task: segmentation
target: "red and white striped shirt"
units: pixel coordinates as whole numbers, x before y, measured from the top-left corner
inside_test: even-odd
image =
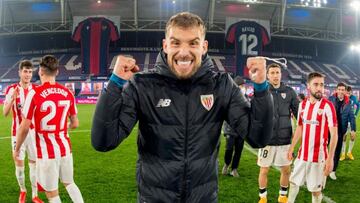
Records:
[[[337,125],[336,111],[333,105],[328,99],[322,98],[321,100],[316,102],[312,104],[308,99],[304,100],[299,104],[298,119],[298,125],[303,126],[302,133],[302,141],[300,149],[299,148],[298,158],[305,161],[312,162],[318,162],[325,161],[328,155],[327,146],[328,143],[329,127],[336,127]]]
[[[39,86],[28,93],[23,110],[23,115],[28,119],[34,118],[36,138],[37,157],[41,159],[51,159],[63,157],[71,153],[71,144],[67,130],[67,123],[68,117],[77,114],[77,110],[73,94],[65,87],[57,83],[53,84],[45,83]]]
[[[11,106],[12,114],[12,125],[11,132],[12,136],[16,136],[17,130],[19,127],[22,120],[21,113],[21,111],[24,105],[28,92],[36,86],[35,84],[30,84],[26,89],[22,87],[19,83],[14,83],[16,84],[9,85],[6,90],[5,94],[5,98],[4,105],[10,103],[12,99],[13,94],[17,91],[17,97],[13,103],[12,108]],[[31,125],[31,128],[33,128],[33,125]]]

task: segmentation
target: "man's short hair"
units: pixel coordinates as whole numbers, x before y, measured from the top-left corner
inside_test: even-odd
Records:
[[[339,83],[338,83],[336,87],[338,88],[339,87],[345,87],[346,90],[346,86],[347,87],[345,83],[341,82]]]
[[[281,66],[279,64],[275,63],[272,63],[268,65],[267,68],[267,74],[269,70],[271,68],[279,68],[281,71]]]
[[[27,69],[33,69],[33,65],[30,60],[22,60],[19,64],[19,70],[23,70],[24,68]]]
[[[352,91],[352,87],[348,85],[347,87],[346,85],[346,91],[348,92]]]
[[[309,74],[307,79],[307,83],[310,83],[313,79],[318,77],[322,78],[326,78],[324,77],[326,76],[318,72],[313,72]]]
[[[187,28],[200,27],[202,31],[203,36],[205,37],[206,29],[205,25],[202,19],[197,15],[187,12],[182,12],[172,16],[169,20],[166,25],[165,35],[167,36],[168,33],[170,28],[173,27],[179,27],[187,29]]]
[[[46,56],[42,57],[40,64],[40,68],[44,71],[46,75],[52,75],[50,76],[56,75],[58,69],[59,63],[56,57],[52,55],[44,55]]]
[[[239,86],[245,84],[245,80],[240,76],[236,76],[234,79],[234,82]]]

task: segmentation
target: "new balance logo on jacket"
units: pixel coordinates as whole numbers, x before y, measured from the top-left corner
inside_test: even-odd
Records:
[[[155,106],[158,107],[166,107],[170,106],[171,100],[172,99],[160,99],[157,105]]]

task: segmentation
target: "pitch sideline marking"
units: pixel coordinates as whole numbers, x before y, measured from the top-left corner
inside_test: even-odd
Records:
[[[323,201],[325,201],[327,203],[337,203],[329,197],[323,194]],[[256,150],[250,147],[246,144],[245,143],[244,147],[253,154],[257,156],[257,154]],[[72,133],[81,132],[89,132],[92,130],[75,130],[73,131],[68,131]],[[0,140],[6,139],[10,139],[12,137],[10,136],[6,137],[0,137]],[[279,171],[280,171],[280,168],[272,165],[272,167]],[[138,128],[136,127],[135,126],[133,130],[135,130]]]
[[[72,131],[67,131],[70,133],[85,132],[89,132],[92,130],[76,130]],[[0,137],[0,140],[9,139],[12,137],[10,136],[6,136],[8,137]]]
[[[83,132],[91,132],[91,130],[74,130],[72,131],[68,131],[68,133],[72,133]],[[12,137],[10,136],[6,136],[8,137],[0,137],[0,140],[9,139]],[[137,130],[137,127],[134,127],[133,130]]]

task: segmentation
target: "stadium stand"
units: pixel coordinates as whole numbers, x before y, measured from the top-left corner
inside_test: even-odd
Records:
[[[337,81],[344,81],[355,86],[360,85],[359,74],[354,71],[356,69],[345,64],[337,64],[318,61],[308,60],[288,59],[288,66],[283,73],[283,77],[285,81],[303,81],[305,77],[309,72],[316,71],[327,74],[326,83],[337,83]],[[80,80],[86,80],[89,76],[81,73],[81,56],[76,54],[55,54],[59,59],[61,68],[60,71],[59,80],[71,80],[76,77]],[[29,55],[27,56],[19,56],[3,57],[0,66],[0,79],[18,79],[17,66],[22,59],[30,59],[37,67],[41,55]],[[110,53],[109,69],[112,69],[114,64],[116,55],[121,54],[133,57],[138,63],[141,70],[146,70],[153,69],[156,62],[157,52],[126,52],[122,53]],[[215,70],[218,71],[234,72],[234,56],[230,54],[210,54],[215,65]]]

